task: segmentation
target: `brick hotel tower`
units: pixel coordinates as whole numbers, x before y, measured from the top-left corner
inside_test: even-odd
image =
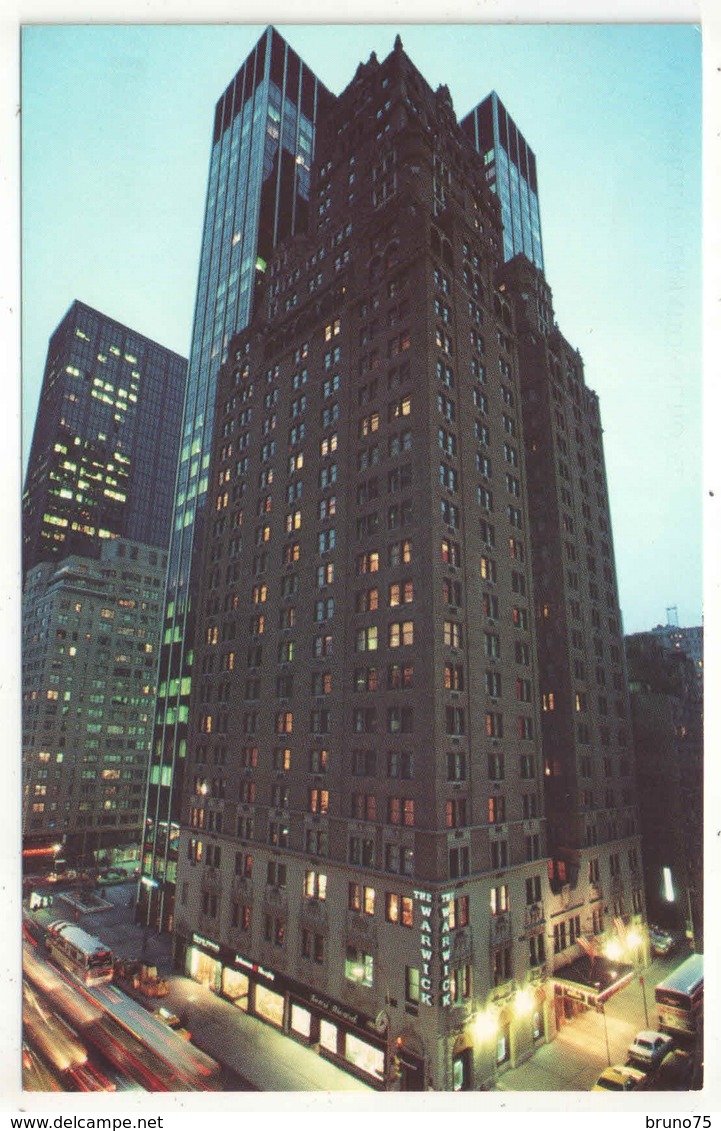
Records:
[[[177,955],[191,975],[383,1088],[399,1076],[405,1088],[479,1087],[501,1065],[521,1060],[553,1032],[554,1019],[543,986],[548,946],[543,906],[548,897],[538,686],[519,381],[512,306],[495,285],[502,238],[499,202],[486,186],[483,161],[458,127],[446,88],[433,93],[397,43],[383,64],[371,56],[319,126],[310,232],[286,244],[271,263],[264,294],[250,327],[233,340],[219,380],[189,726],[175,921]]]
[[[629,918],[640,922],[644,909],[640,832],[637,822],[636,774],[629,699],[598,398],[585,384],[581,356],[560,333],[554,319],[551,291],[541,271],[520,255],[499,271],[499,287],[514,307],[522,394],[521,401],[525,449],[542,718],[542,740],[551,898],[547,905],[556,968],[566,965],[578,934],[598,937],[616,927],[623,939]],[[558,1012],[575,1008],[557,991]]]
[[[188,493],[181,474],[147,811],[141,914],[175,933],[176,959],[192,977],[378,1087],[474,1089],[531,1055],[579,1005],[598,1004],[593,984],[578,997],[573,966],[643,916],[627,700],[597,398],[584,384],[580,357],[558,333],[541,265],[540,222],[521,180],[537,194],[535,159],[497,100],[491,106],[498,143],[484,129],[486,100],[459,127],[445,86],[433,93],[399,44],[382,64],[374,54],[335,101],[318,83],[302,151],[289,142],[280,161],[313,166],[305,191],[307,222],[279,231],[248,277],[247,302],[214,311],[225,273],[222,192],[248,200],[253,183],[233,140],[253,96],[271,149],[298,108],[292,97],[307,72],[277,34],[269,29],[218,105],[191,368],[204,411],[186,410]],[[522,213],[510,243],[504,236],[504,203]],[[508,150],[508,194],[497,189],[503,146]],[[246,209],[239,244],[262,230]]]

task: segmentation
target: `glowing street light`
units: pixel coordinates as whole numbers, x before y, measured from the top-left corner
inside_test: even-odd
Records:
[[[518,990],[514,999],[514,1010],[518,1018],[527,1016],[531,1013],[534,1002],[534,997],[533,993],[527,986]]]
[[[643,942],[640,934],[636,929],[632,929],[627,932],[626,939],[626,944],[629,950],[634,952],[638,950]]]
[[[614,938],[607,943],[604,949],[604,954],[613,961],[618,961],[622,958],[623,949],[619,940]]]
[[[483,1042],[490,1041],[495,1037],[498,1031],[498,1021],[497,1014],[493,1011],[488,1009],[478,1013],[473,1023],[475,1033],[479,1040]]]

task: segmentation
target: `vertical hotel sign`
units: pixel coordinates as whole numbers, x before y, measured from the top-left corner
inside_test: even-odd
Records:
[[[420,1004],[432,1006],[436,992],[440,994],[439,1002],[443,1006],[451,1006],[450,981],[450,961],[451,947],[450,924],[450,907],[453,897],[453,892],[442,893],[434,900],[433,893],[415,889],[413,895],[420,905],[421,914],[420,939],[421,964],[420,969]],[[434,982],[434,965],[440,955],[440,976],[437,983],[437,991]]]

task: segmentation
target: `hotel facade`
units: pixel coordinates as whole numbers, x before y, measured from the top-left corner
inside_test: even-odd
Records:
[[[264,266],[248,327],[230,338],[217,381],[196,605],[182,779],[170,777],[177,813],[175,894],[172,915],[177,960],[191,976],[380,1088],[476,1090],[551,1038],[580,1005],[598,1004],[598,991],[562,973],[611,940],[619,945],[644,917],[625,678],[597,399],[584,383],[580,358],[558,333],[544,276],[523,256],[505,263],[501,201],[487,186],[487,162],[457,122],[447,87],[432,92],[397,41],[386,61],[371,58],[316,123],[307,230],[282,242]],[[147,842],[144,864],[145,911],[172,898]],[[164,775],[162,743],[152,750],[150,790]]]

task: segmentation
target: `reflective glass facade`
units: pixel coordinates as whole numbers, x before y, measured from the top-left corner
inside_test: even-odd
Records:
[[[498,195],[502,210],[504,260],[508,261],[517,254],[523,254],[540,269],[544,269],[535,155],[494,91],[472,111],[461,123],[462,128],[472,140],[475,147],[485,160],[487,184]]]
[[[172,916],[172,896],[177,858],[177,809],[180,801],[186,745],[194,628],[193,585],[197,569],[195,557],[201,547],[218,368],[225,359],[229,337],[247,324],[252,310],[255,281],[277,243],[306,227],[315,120],[332,97],[273,28],[268,28],[216,104],[201,255],[178,472],[175,513],[170,552],[158,695],[149,781],[143,861],[144,893],[155,893],[144,913],[168,927]]]
[[[22,502],[24,572],[42,561],[58,561],[72,553],[97,559],[106,541],[120,537],[165,549],[169,540],[187,361],[183,358],[81,302],[75,300],[50,340]]]

